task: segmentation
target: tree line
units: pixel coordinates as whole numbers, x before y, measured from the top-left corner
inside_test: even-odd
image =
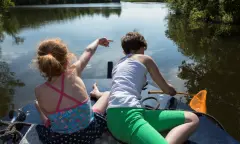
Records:
[[[177,14],[181,14],[194,21],[198,20],[202,20],[207,22],[222,23],[234,23],[239,24],[240,22],[240,1],[238,0],[166,0],[168,3],[169,8],[175,13]]]
[[[12,1],[16,4],[14,5],[37,5],[52,4],[70,4],[85,3],[108,3],[112,1],[113,0],[14,0]]]

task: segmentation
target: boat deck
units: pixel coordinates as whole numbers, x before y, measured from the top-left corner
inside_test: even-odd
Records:
[[[191,143],[202,144],[239,144],[239,142],[232,138],[228,133],[223,130],[215,123],[205,116],[201,116],[199,117],[200,121],[200,124],[197,130],[189,139]],[[151,94],[151,96],[153,96],[159,99],[160,101],[160,108],[158,109],[165,109],[172,108],[176,109],[189,110],[191,111],[191,108],[187,105],[172,97],[165,95]],[[22,109],[26,114],[27,112],[27,117],[25,121],[30,123],[37,124],[41,124],[42,122],[40,119],[39,113],[37,111],[33,103],[22,108]],[[111,84],[111,80],[109,79],[86,79],[88,80],[84,80],[88,93],[92,90],[92,86],[96,81],[98,84],[98,88],[99,86],[100,91],[105,91],[110,89]],[[29,127],[25,128],[25,132],[28,130],[27,134],[24,137],[21,142],[21,144],[30,144],[28,143],[40,144],[39,140],[38,142],[38,137],[35,130],[35,125],[33,125],[29,130]],[[95,144],[101,144],[99,143],[110,144],[117,144],[117,142],[107,133],[105,133],[103,137],[95,142]],[[149,84],[147,87],[147,89],[142,91],[142,97],[144,98],[148,96],[148,91],[151,90],[157,90],[157,88]],[[148,100],[146,104],[154,107],[157,103],[152,100]]]

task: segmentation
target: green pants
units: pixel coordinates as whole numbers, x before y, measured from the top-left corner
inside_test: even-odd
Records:
[[[184,112],[182,111],[164,110],[148,110],[140,108],[109,108],[107,111],[107,122],[108,128],[115,138],[129,144],[167,144],[167,141],[165,140],[163,136],[161,136],[159,132],[170,129],[176,126],[183,124],[185,120]]]

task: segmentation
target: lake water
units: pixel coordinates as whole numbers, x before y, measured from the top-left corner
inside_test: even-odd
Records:
[[[212,115],[219,120],[231,135],[240,141],[240,87],[238,83],[240,80],[240,61],[239,28],[235,26],[223,25],[217,25],[197,23],[189,23],[186,19],[169,14],[168,10],[165,4],[161,3],[122,3],[120,4],[98,4],[76,5],[58,5],[48,6],[22,7],[12,8],[0,24],[0,90],[0,116],[6,115],[10,104],[17,108],[21,107],[35,99],[34,92],[34,88],[44,80],[37,71],[30,67],[31,61],[34,58],[37,46],[41,40],[58,37],[65,41],[72,52],[79,56],[88,44],[97,38],[102,37],[107,37],[115,41],[107,48],[99,47],[97,51],[84,72],[83,78],[106,78],[107,74],[107,62],[111,61],[115,62],[124,55],[120,46],[120,38],[129,31],[137,30],[144,35],[148,43],[148,49],[145,54],[152,56],[166,80],[173,85],[179,91],[187,91],[191,93],[196,93],[200,90],[207,89],[208,93],[207,98],[208,113]]]

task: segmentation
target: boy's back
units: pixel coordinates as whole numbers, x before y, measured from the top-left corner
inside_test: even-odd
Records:
[[[124,107],[133,107],[131,106],[141,107],[140,102],[139,104],[139,99],[141,99],[141,92],[146,83],[146,79],[147,69],[144,64],[139,61],[138,59],[138,55],[127,55],[121,59],[116,65],[113,70],[112,86],[109,101],[109,106],[107,107],[115,107],[120,105]]]

